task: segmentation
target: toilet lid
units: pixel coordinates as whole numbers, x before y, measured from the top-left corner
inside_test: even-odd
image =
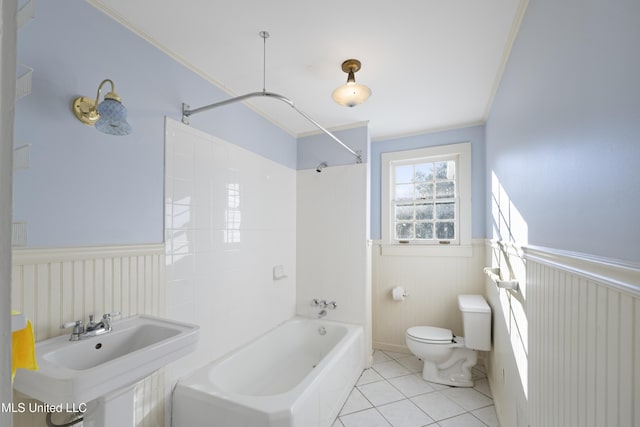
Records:
[[[438,343],[451,343],[453,339],[453,335],[451,330],[447,329],[429,326],[419,326],[415,327],[412,327],[407,330],[407,335],[417,340]]]

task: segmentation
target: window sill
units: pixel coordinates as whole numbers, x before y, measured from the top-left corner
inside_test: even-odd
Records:
[[[473,253],[472,245],[445,245],[393,244],[380,243],[381,256],[397,256],[450,257],[471,257]]]

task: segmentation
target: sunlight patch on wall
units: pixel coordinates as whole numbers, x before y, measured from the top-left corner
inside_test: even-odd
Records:
[[[510,339],[510,345],[517,368],[522,389],[526,398],[528,394],[528,355],[529,351],[528,324],[526,309],[527,286],[526,279],[526,262],[520,248],[528,243],[528,228],[527,223],[514,204],[493,170],[492,172],[492,214],[493,232],[492,237],[494,241],[492,257],[492,267],[498,267],[503,280],[517,280],[519,284],[519,290],[498,289],[499,301],[501,306],[507,333]]]
[[[528,244],[528,227],[526,222],[516,207],[513,203],[494,172],[492,170],[492,200],[493,240],[505,241],[522,246]]]

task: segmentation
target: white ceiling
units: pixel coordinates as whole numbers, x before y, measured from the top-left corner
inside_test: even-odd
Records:
[[[289,98],[301,109],[326,128],[334,129],[368,121],[372,139],[377,140],[481,123],[485,120],[506,59],[526,4],[526,0],[407,0],[383,1],[350,0],[344,1],[266,0],[88,0],[92,4],[234,96],[263,90],[263,40],[258,34],[262,29],[270,32],[266,47],[266,89]],[[356,74],[356,80],[371,87],[372,95],[366,103],[353,108],[339,106],[332,101],[331,92],[347,79],[339,66],[347,58],[358,58],[362,63],[362,70]],[[290,133],[297,136],[317,132],[316,128],[285,104],[272,99],[256,98],[248,102],[255,110]],[[214,110],[200,114],[217,114]],[[223,100],[211,99],[211,103]]]

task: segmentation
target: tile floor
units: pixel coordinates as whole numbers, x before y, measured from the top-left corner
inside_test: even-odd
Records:
[[[425,426],[438,427],[499,427],[491,393],[483,366],[476,366],[473,370],[475,384],[473,388],[456,388],[424,381],[421,376],[422,362],[412,355],[375,350],[372,368],[365,370],[348,398],[332,427],[421,427]]]

